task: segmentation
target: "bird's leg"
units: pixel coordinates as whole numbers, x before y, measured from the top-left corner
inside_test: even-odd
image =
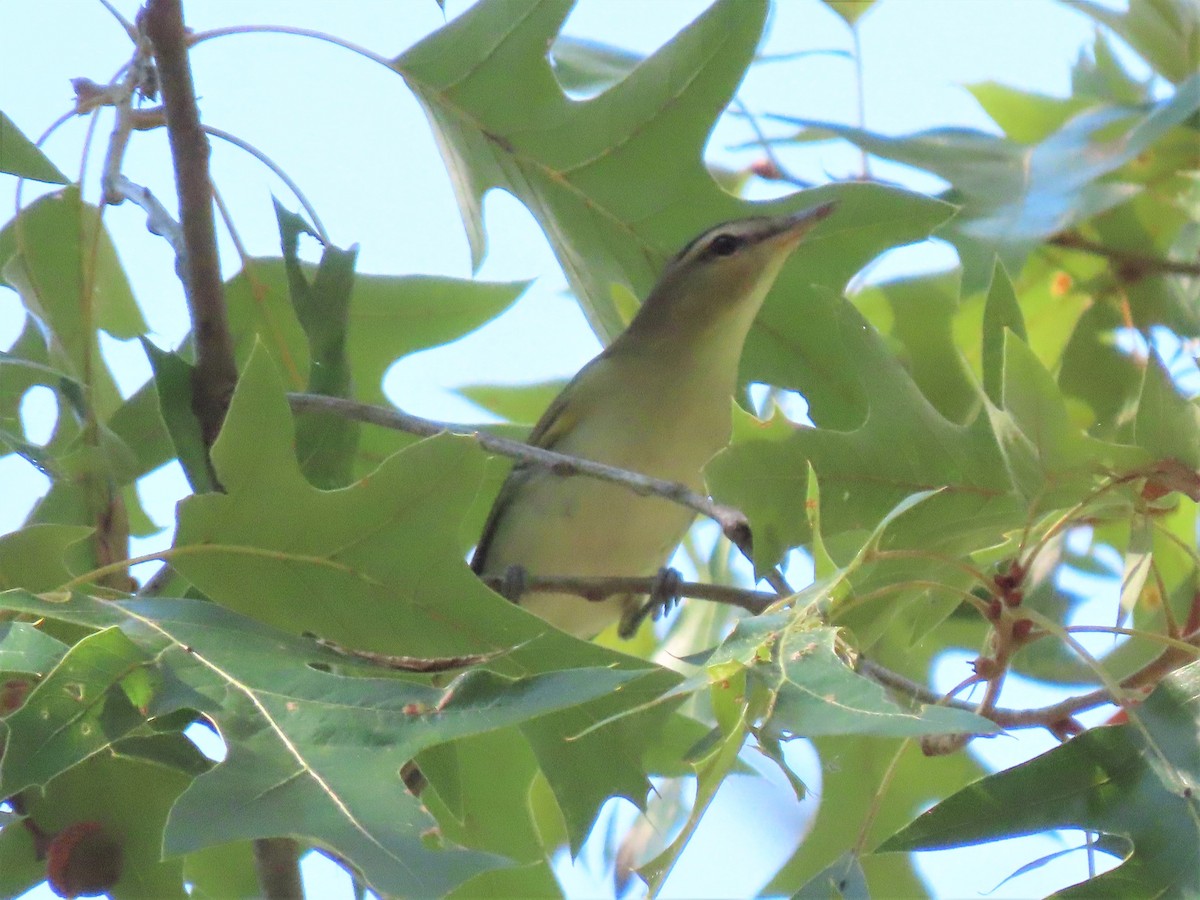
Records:
[[[628,612],[623,616],[618,628],[620,638],[627,639],[633,636],[643,621],[649,616],[656,620],[675,606],[679,602],[682,577],[679,571],[670,567],[662,567],[656,574],[653,586],[647,600],[643,605]]]
[[[520,599],[527,589],[527,570],[520,563],[506,566],[498,592],[512,603],[519,604]]]

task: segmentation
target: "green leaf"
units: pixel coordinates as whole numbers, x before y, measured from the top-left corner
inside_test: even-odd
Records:
[[[839,299],[830,301],[829,324],[821,323],[823,340],[837,347],[837,358],[855,361],[841,368],[866,407],[856,426],[844,431],[830,428],[795,428],[778,416],[768,424],[738,422],[733,445],[715,457],[705,470],[710,488],[718,499],[744,511],[750,519],[754,536],[756,570],[760,573],[781,559],[786,549],[806,543],[811,535],[805,513],[807,462],[822,480],[821,526],[827,549],[835,559],[851,559],[878,522],[906,498],[937,485],[941,492],[905,516],[904,529],[893,534],[895,546],[968,547],[1024,520],[1024,505],[1017,503],[990,426],[982,416],[967,426],[947,421],[932,406],[853,306]]]
[[[642,878],[647,881],[652,897],[657,895],[679,859],[724,780],[737,765],[738,757],[747,735],[747,721],[743,718],[731,723],[720,735],[720,741],[696,766],[696,796],[683,827],[673,841],[657,856],[641,867],[638,871]]]
[[[703,228],[717,221],[763,213],[763,206],[738,200],[719,188],[703,164],[703,148],[717,113],[729,103],[760,38],[767,5],[761,0],[720,0],[603,94],[580,102],[568,99],[555,79],[547,53],[571,5],[563,0],[522,0],[512,3],[481,3],[392,62],[416,93],[438,137],[466,226],[476,264],[483,258],[482,196],[498,186],[520,199],[542,223],[568,279],[597,333],[608,340],[623,328],[626,320],[614,301],[613,286],[627,287],[634,296],[645,297],[667,258]],[[784,276],[774,293],[801,305],[812,281],[839,287],[881,249],[875,245],[882,233],[891,246],[894,232],[915,233],[924,225],[913,212],[914,199],[890,205],[880,198],[906,196],[874,185],[841,188],[842,208],[823,227],[824,247],[848,245],[837,255],[801,247],[791,272],[807,271],[805,277]],[[800,202],[774,203],[773,210],[794,209],[829,199],[829,192],[816,191]],[[875,249],[860,257],[867,244]]]
[[[769,661],[759,661],[748,669],[750,676],[766,687],[772,697],[761,728],[776,739],[854,734],[884,737],[906,737],[945,733],[990,734],[998,729],[993,723],[971,713],[946,707],[915,705],[907,709],[898,705],[879,684],[854,672],[836,651],[837,628],[828,627],[804,628],[789,625],[790,616],[779,614],[740,621],[731,639],[758,642],[762,648],[769,648]]]
[[[528,282],[488,283],[430,276],[391,276],[357,274],[350,301],[348,346],[351,350],[351,375],[361,398],[366,402],[387,402],[382,390],[382,378],[393,362],[405,355],[452,341],[474,330],[508,308],[527,287]],[[309,361],[308,342],[291,304],[285,260],[278,258],[252,258],[226,285],[231,329],[239,362],[245,364],[258,340],[266,344],[285,372],[290,391],[304,388]],[[314,277],[314,268],[302,262],[300,269],[306,278]]]
[[[824,4],[831,9],[851,27],[857,27],[858,20],[870,10],[876,0],[823,0]]]
[[[641,675],[637,670],[582,668],[512,680],[480,669],[462,674],[443,689],[376,674],[379,670],[347,666],[345,656],[257,624],[209,602],[162,599],[116,603],[83,596],[56,604],[11,591],[3,597],[7,608],[91,627],[121,626],[123,632],[104,630],[79,646],[117,637],[153,658],[158,673],[147,712],[160,717],[185,709],[199,710],[216,724],[228,747],[227,759],[196,779],[174,805],[164,839],[165,852],[174,856],[226,841],[293,834],[316,842],[353,861],[376,890],[400,895],[439,895],[480,871],[503,864],[499,858],[478,852],[428,847],[421,836],[433,823],[400,778],[402,765],[422,750],[457,738],[495,730],[612,693]],[[11,757],[33,766],[26,751],[38,733],[38,724],[10,719],[9,755],[4,758],[7,779]],[[212,809],[238,807],[238,819],[214,820]]]
[[[152,898],[187,898],[182,876],[182,860],[163,858],[163,827],[173,803],[190,780],[189,774],[174,768],[117,753],[104,752],[63,773],[47,785],[44,795],[26,794],[30,817],[43,833],[53,834],[74,823],[97,822],[106,837],[114,841],[120,853],[120,878],[106,893],[115,900],[148,900]],[[25,829],[6,829],[0,833],[1,842],[11,833]],[[176,734],[174,741],[187,744],[186,739]],[[44,860],[40,872],[45,875]]]
[[[69,180],[18,128],[8,116],[0,111],[0,171],[23,178],[56,184],[68,184]]]
[[[306,392],[336,397],[353,398],[353,381],[347,353],[350,307],[357,247],[345,251],[329,246],[323,247],[321,260],[311,282],[305,276],[297,255],[300,233],[312,233],[301,217],[286,211],[276,201],[275,207],[281,235],[285,266],[293,309],[307,337],[310,363]],[[315,486],[328,489],[344,486],[351,480],[361,427],[359,423],[328,413],[308,412],[297,416],[296,435],[297,453],[306,476]]]
[[[1182,396],[1156,356],[1152,356],[1146,365],[1141,397],[1138,404],[1135,431],[1136,442],[1159,460],[1175,460],[1194,471],[1200,469],[1200,407],[1195,400],[1189,401]]]
[[[95,207],[82,202],[77,188],[70,187],[37,199],[0,232],[0,270],[4,283],[18,292],[26,309],[39,319],[54,337],[52,363],[89,389],[88,402],[104,420],[122,401],[102,360],[95,328],[101,328],[118,338],[131,338],[148,330],[137,306],[111,240]]]
[[[1072,94],[1077,97],[1093,97],[1103,102],[1116,102],[1129,106],[1139,105],[1152,100],[1149,84],[1137,81],[1127,72],[1115,52],[1109,37],[1098,30],[1090,56],[1083,50],[1071,73]]]
[[[1100,442],[1091,442],[1072,421],[1061,393],[1051,377],[1021,339],[1006,331],[1003,346],[1003,412],[988,407],[1005,457],[1005,463],[1016,487],[1024,496],[1041,504],[1067,503],[1084,495],[1100,460],[1095,450]]]
[[[872,318],[878,329],[900,343],[895,354],[927,399],[942,416],[953,422],[968,422],[980,408],[978,387],[954,341],[953,321],[959,310],[959,272],[953,271],[930,276],[908,277],[865,289],[854,298],[855,306],[867,317],[872,304],[886,303],[891,313],[886,326]]]
[[[278,376],[267,354],[260,349],[244,370],[211,457],[226,493],[193,496],[181,503],[173,566],[208,596],[226,606],[293,633],[310,632],[362,650],[413,655],[440,656],[510,647],[539,634],[538,620],[486,589],[465,566],[456,523],[475,494],[483,459],[471,440],[446,436],[419,442],[384,462],[374,473],[343,490],[326,492],[311,486],[301,475],[293,448],[291,415]]]
[[[1195,73],[1197,61],[1200,57],[1200,11],[1191,0],[1139,0],[1129,4],[1127,11],[1118,12],[1090,0],[1078,0],[1073,6],[1103,24],[1107,25],[1123,38],[1158,72],[1174,83],[1180,84]]]
[[[160,398],[153,380],[144,385],[124,402],[114,413],[106,425],[116,437],[132,450],[136,457],[135,477],[139,477],[176,458],[176,452],[160,411]],[[147,345],[143,338],[143,349]]]
[[[1200,773],[1195,741],[1200,717],[1200,663],[1193,663],[1169,675],[1135,713],[1138,723],[1094,728],[1035,759],[980,780],[944,800],[888,839],[879,849],[885,851],[941,849],[1060,828],[1079,828],[1124,838],[1128,847],[1126,859],[1119,867],[1063,892],[1058,896],[1110,896],[1133,897],[1190,896],[1200,890],[1200,800],[1195,789]]]
[[[214,601],[291,632],[312,632],[350,647],[384,653],[439,657],[517,647],[495,665],[503,670],[520,674],[586,665],[610,665],[643,670],[647,681],[579,710],[574,731],[541,732],[556,747],[566,735],[643,703],[645,692],[661,691],[678,677],[631,658],[575,640],[488,590],[467,568],[457,522],[474,499],[483,461],[473,441],[448,435],[422,441],[389,458],[374,472],[344,490],[325,492],[310,486],[299,472],[291,441],[290,416],[276,373],[265,353],[257,353],[243,374],[212,458],[226,493],[191,497],[182,503],[173,566]],[[571,822],[584,832],[583,818],[594,815],[598,793],[639,789],[645,784],[641,749],[654,740],[654,728],[640,733],[615,724],[561,749],[539,743],[539,761],[553,785],[574,784]],[[585,789],[571,779],[582,769],[591,773]],[[608,751],[617,734],[624,735],[621,753]]]
[[[516,3],[480,3],[392,62],[422,103],[440,142],[477,266],[486,252],[482,218],[482,197],[493,186],[511,191],[545,224],[558,259],[597,332],[611,339],[625,324],[612,299],[609,284],[630,285],[643,297],[668,255],[714,218],[734,218],[738,202],[722,194],[702,167],[701,150],[714,115],[728,103],[760,37],[766,10],[765,1],[719,2],[614,87],[593,99],[572,103],[554,78],[547,52],[571,6],[565,0],[522,0]],[[658,184],[654,192],[627,190],[630,183]],[[690,196],[689,208],[679,209],[675,198]]]
[[[491,413],[512,422],[533,425],[567,383],[565,379],[554,379],[538,383],[521,385],[468,385],[455,388],[454,392],[466,398]]]
[[[144,337],[142,343],[154,374],[154,380],[161,418],[174,448],[174,452],[194,493],[208,493],[215,489],[207,448],[202,437],[200,426],[192,407],[193,392],[192,384],[195,368],[178,354],[162,350]]]
[[[0,793],[7,797],[35,785],[44,786],[63,771],[112,746],[113,742],[137,729],[145,721],[123,690],[113,688],[148,661],[146,654],[118,629],[111,628],[89,636],[77,643],[35,687],[23,705],[5,718],[6,748],[0,763]]]
[[[0,536],[0,591],[18,587],[33,591],[51,590],[67,582],[72,576],[64,560],[69,548],[87,538],[94,530],[85,526],[46,524],[34,524],[17,531]]]
[[[67,645],[46,634],[31,623],[19,622],[0,622],[0,673],[16,673],[42,676],[58,664],[68,649]]]
[[[645,58],[639,54],[598,41],[560,34],[555,40],[551,48],[550,59],[556,79],[565,91],[582,94],[594,94],[606,89],[626,77]]]
[[[1011,281],[1001,262],[997,258],[984,309],[983,326],[982,365],[985,391],[989,399],[997,406],[1002,402],[1006,332],[1010,331],[1023,342],[1028,342],[1024,319]]]
[[[1009,139],[1020,144],[1038,144],[1059,129],[1067,120],[1090,105],[1087,99],[1074,97],[1062,98],[1049,96],[994,82],[984,82],[965,86],[989,116],[996,123]]]
[[[261,896],[262,889],[257,878],[252,842],[236,842],[211,847],[186,855],[183,860],[183,878],[194,887],[190,897],[201,900],[255,900]]]

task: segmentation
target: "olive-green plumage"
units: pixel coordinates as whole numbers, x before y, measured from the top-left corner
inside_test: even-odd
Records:
[[[711,228],[689,243],[671,260],[627,329],[578,373],[546,410],[528,439],[531,444],[703,489],[702,468],[730,440],[731,406],[743,344],[752,323],[788,255],[834,205],[825,204],[794,215],[740,219]],[[621,486],[582,477],[560,477],[544,469],[518,463],[499,492],[472,560],[474,571],[497,576],[518,565],[531,575],[632,576],[652,574],[665,564],[693,520],[691,511],[660,497],[637,495]],[[618,620],[631,621],[645,598],[624,596],[593,603],[573,595],[528,592],[518,600],[521,605],[562,629],[588,639]]]

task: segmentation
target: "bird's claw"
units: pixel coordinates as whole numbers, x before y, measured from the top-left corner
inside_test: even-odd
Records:
[[[680,592],[683,580],[679,571],[670,567],[662,567],[656,574],[651,591],[646,602],[625,615],[619,624],[618,633],[621,638],[628,639],[634,634],[647,617],[657,620],[676,606],[680,598]]]

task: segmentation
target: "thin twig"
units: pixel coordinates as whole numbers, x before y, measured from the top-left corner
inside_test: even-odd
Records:
[[[1040,727],[1050,728],[1081,712],[1109,704],[1121,705],[1122,701],[1129,702],[1127,697],[1116,697],[1105,687],[1043,707],[1031,709],[996,708],[982,713],[975,704],[954,699],[946,699],[925,686],[903,676],[865,657],[858,657],[855,668],[858,672],[920,703],[950,707],[980,714],[1005,729]],[[1117,685],[1123,693],[1144,692],[1153,687],[1167,675],[1195,658],[1194,653],[1172,647],[1138,670],[1120,681]],[[1185,642],[1194,647],[1200,647],[1200,633],[1189,635]]]
[[[211,39],[240,34],[277,34],[313,38],[341,47],[394,71],[391,60],[364,47],[334,35],[316,30],[296,26],[274,25],[238,25],[218,28],[194,34],[190,37],[190,46],[196,46]]]
[[[183,280],[191,317],[196,353],[196,364],[192,379],[193,407],[206,446],[211,446],[220,431],[237,378],[232,339],[229,331],[215,236],[212,190],[208,164],[210,150],[208,140],[201,127],[188,56],[189,43],[180,0],[149,0],[141,15],[139,23],[152,43],[164,108],[178,194],[181,224],[187,251]]]
[[[1127,280],[1136,280],[1148,274],[1163,273],[1196,276],[1200,277],[1200,262],[1193,262],[1165,259],[1136,252],[1112,247],[1087,239],[1075,232],[1067,231],[1052,236],[1046,241],[1051,245],[1104,257],[1116,263]]]
[[[526,575],[522,588],[525,593],[568,593],[577,595],[591,602],[598,602],[618,594],[650,595],[657,586],[657,579],[653,577],[605,576],[592,577],[580,576],[548,576]],[[677,596],[703,600],[738,607],[758,616],[780,598],[775,593],[735,587],[726,585],[683,581],[677,585]],[[494,590],[500,591],[504,584],[504,577],[483,575],[480,579]]]
[[[326,230],[314,207],[298,185],[283,168],[262,151],[248,142],[224,130],[203,124],[204,131],[211,136],[227,142],[250,154],[274,173],[292,193],[307,213],[321,243],[328,246],[332,243]]]
[[[562,477],[581,475],[623,485],[640,495],[656,495],[675,502],[715,521],[738,547],[749,546],[749,530],[746,518],[740,511],[718,503],[681,483],[655,478],[628,470],[544,449],[479,430],[467,431],[458,425],[423,418],[396,410],[336,397],[302,393],[289,393],[287,397],[294,412],[323,412],[424,437],[450,433],[471,438],[487,451],[543,467]]]

